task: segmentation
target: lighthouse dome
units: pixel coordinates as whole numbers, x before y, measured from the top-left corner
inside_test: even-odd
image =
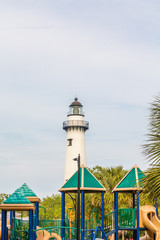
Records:
[[[83,106],[78,100],[77,96],[74,100],[75,101],[71,103],[69,107],[70,107],[70,111],[68,112],[68,116],[73,115],[80,115],[84,116],[84,114],[82,110]]]
[[[75,97],[74,102],[73,101],[69,107],[78,106],[84,107],[83,106],[80,102],[79,102],[77,97]]]

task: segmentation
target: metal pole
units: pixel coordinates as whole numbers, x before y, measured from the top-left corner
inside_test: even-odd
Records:
[[[79,153],[78,158],[75,158],[72,160],[77,161],[78,167],[78,184],[77,193],[78,197],[77,206],[77,240],[80,240],[80,155]]]
[[[85,224],[84,220],[85,218],[84,215],[85,217],[84,204],[84,191],[82,191],[81,194],[81,240],[84,240],[84,227],[85,229],[84,222]]]
[[[61,225],[64,227],[65,225],[65,192],[62,192],[61,195],[61,215],[62,221]],[[62,228],[61,233],[61,238],[63,239],[65,236],[65,229],[66,228]]]
[[[77,161],[78,165],[78,190],[77,193],[78,191],[78,195],[77,210],[77,240],[80,240],[80,155],[79,153]]]

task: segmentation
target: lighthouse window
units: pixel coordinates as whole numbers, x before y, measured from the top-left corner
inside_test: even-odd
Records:
[[[74,139],[67,139],[68,141],[68,146],[72,146],[72,140]]]
[[[73,110],[73,114],[79,114],[79,107],[78,106],[74,106]]]

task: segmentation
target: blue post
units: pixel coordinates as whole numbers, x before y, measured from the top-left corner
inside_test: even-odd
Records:
[[[6,240],[8,240],[8,227],[6,227],[6,238],[5,236]]]
[[[37,219],[35,214],[33,217],[34,224],[33,222],[33,230],[36,230],[37,226]],[[34,231],[33,234],[33,240],[36,240],[36,231]]]
[[[85,217],[84,202],[84,191],[82,191],[81,194],[81,240],[84,240],[84,223]]]
[[[13,216],[11,217],[15,218],[15,211],[13,211]]]
[[[91,229],[91,240],[93,240],[93,235],[94,237],[93,230],[93,229]]]
[[[65,194],[63,191],[61,194],[61,217],[62,221],[61,225],[64,226],[65,226]],[[63,240],[63,239],[65,236],[65,228],[62,228],[61,232],[61,236],[62,240]]]
[[[1,236],[2,236],[1,240],[6,240],[7,232],[7,211],[3,210],[2,211],[2,222],[1,227],[2,225],[1,230]]]
[[[104,231],[104,192],[102,192],[101,194],[101,198],[102,204],[101,202],[102,208],[102,228]]]
[[[156,204],[156,214],[158,218],[158,201]]]
[[[10,211],[10,224],[12,230],[13,217],[13,213],[14,212]]]
[[[36,222],[36,226],[39,226],[39,203],[37,202],[35,202],[35,214]]]
[[[156,197],[154,204],[155,209],[156,207],[156,215],[158,218],[158,202]]]
[[[118,192],[115,192],[114,195],[114,199],[115,213],[115,231],[116,229],[115,234],[115,240],[118,240]]]
[[[33,210],[29,210],[29,240],[33,240]]]
[[[139,240],[139,193],[137,190],[137,240]]]

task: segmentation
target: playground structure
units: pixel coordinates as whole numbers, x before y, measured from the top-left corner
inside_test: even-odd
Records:
[[[80,182],[81,204],[81,240],[88,239],[93,239],[100,238],[107,239],[113,235],[115,240],[119,240],[119,233],[121,230],[132,231],[134,240],[140,240],[140,230],[146,231],[145,235],[141,240],[155,239],[160,240],[160,222],[157,217],[158,213],[158,204],[156,207],[145,205],[147,206],[139,206],[139,193],[143,190],[141,181],[145,176],[139,168],[135,165],[124,177],[113,190],[114,198],[114,211],[106,215],[104,213],[104,194],[106,190],[103,186],[83,164],[80,169]],[[55,239],[59,240],[64,239],[77,239],[76,216],[76,209],[65,209],[65,195],[69,193],[77,193],[78,183],[77,184],[78,172],[75,172],[71,177],[60,189],[62,202],[61,200],[62,209],[61,220],[49,220],[47,219],[39,220],[39,208],[40,200],[32,190],[25,183],[19,188],[6,200],[0,206],[2,211],[1,232],[0,239],[4,240],[11,239],[15,240],[19,239],[28,240],[44,240]],[[101,211],[98,209],[93,209],[88,220],[85,217],[85,195],[89,193],[98,193],[101,195]],[[132,208],[123,209],[119,208],[118,199],[119,194],[124,194],[127,193],[132,193]],[[15,216],[15,211],[29,211],[29,220],[17,219]],[[70,219],[71,211],[75,216],[73,220]],[[10,212],[10,219],[7,219],[7,212]]]

